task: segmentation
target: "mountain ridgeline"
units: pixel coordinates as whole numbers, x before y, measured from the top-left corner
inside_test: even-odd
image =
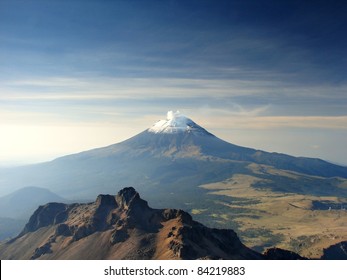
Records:
[[[210,229],[193,220],[189,214],[181,210],[169,209],[152,209],[148,205],[132,187],[121,190],[116,196],[108,195],[99,195],[95,202],[86,204],[74,204],[52,203],[39,207],[34,213],[19,236],[0,246],[0,259],[221,259],[265,259],[262,255],[250,249],[243,245],[233,230]]]

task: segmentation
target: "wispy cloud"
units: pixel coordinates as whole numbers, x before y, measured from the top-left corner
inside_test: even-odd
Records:
[[[122,99],[179,98],[229,98],[241,96],[248,96],[256,98],[262,98],[277,102],[291,100],[310,99],[314,102],[319,102],[320,98],[325,99],[329,98],[342,99],[346,98],[344,94],[347,90],[347,86],[293,86],[283,82],[267,80],[211,79],[156,78],[83,78],[51,77],[51,78],[11,80],[3,82],[1,86],[0,99],[7,99],[101,99]]]
[[[257,116],[251,111],[250,113],[246,113],[239,115],[234,114],[216,115],[212,118],[206,118],[203,116],[200,117],[201,122],[203,122],[206,127],[218,130],[228,130],[230,131],[236,129],[263,130],[295,128],[315,129],[342,130],[347,131],[347,115],[343,116]]]
[[[129,117],[134,112],[146,116],[152,116],[161,117],[167,110],[180,109],[192,117],[204,119],[205,123],[209,123],[210,119],[229,128],[231,123],[238,127],[250,128],[279,127],[325,127],[345,129],[344,116],[347,109],[346,98],[342,93],[347,90],[345,87],[337,86],[315,87],[307,86],[295,87],[279,82],[251,80],[240,80],[157,78],[88,78],[52,77],[39,79],[40,78],[10,80],[0,84],[0,98],[2,105],[0,112],[12,113],[10,120],[17,119],[29,120],[38,113],[46,114],[45,120],[60,118],[71,121],[84,119],[86,121],[100,120],[109,121],[113,118]],[[32,114],[26,118],[19,117],[24,113]]]

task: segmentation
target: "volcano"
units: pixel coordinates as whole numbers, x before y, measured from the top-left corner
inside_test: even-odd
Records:
[[[13,168],[0,169],[0,187],[4,193],[30,185],[34,185],[44,187],[64,197],[75,199],[89,199],[102,192],[110,192],[125,186],[137,186],[144,195],[164,195],[168,193],[184,192],[195,193],[194,188],[199,185],[224,180],[235,174],[247,174],[254,173],[254,168],[261,170],[270,166],[276,169],[312,176],[312,185],[308,184],[299,188],[291,188],[290,184],[281,191],[326,195],[347,195],[347,189],[337,187],[339,178],[347,178],[347,168],[326,162],[322,160],[302,157],[295,157],[278,153],[272,153],[239,146],[229,143],[215,136],[193,121],[179,112],[169,111],[166,120],[160,120],[148,129],[125,141],[112,145],[58,158],[50,162]],[[320,177],[324,184],[314,184],[315,178]]]

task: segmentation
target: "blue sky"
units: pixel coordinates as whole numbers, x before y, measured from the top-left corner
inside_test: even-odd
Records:
[[[295,155],[318,157],[343,164],[347,164],[347,60],[346,54],[347,46],[347,4],[343,1],[223,1],[202,0],[159,1],[32,1],[0,0],[0,165],[48,160],[58,156],[121,141],[149,127],[156,121],[165,117],[167,111],[177,109],[218,136],[235,144]]]

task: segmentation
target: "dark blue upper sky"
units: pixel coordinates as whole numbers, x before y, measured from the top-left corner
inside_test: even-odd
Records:
[[[164,115],[167,110],[179,109],[202,120],[214,119],[227,136],[230,129],[269,129],[278,128],[304,129],[303,134],[309,139],[308,129],[321,130],[322,139],[331,132],[331,138],[344,140],[336,131],[347,137],[347,55],[347,1],[313,1],[181,0],[58,0],[0,0],[0,117],[7,122],[18,124],[23,120],[35,125],[43,120],[86,121],[113,121],[115,111],[119,119],[133,117]],[[315,148],[314,152],[328,154],[333,141],[325,140],[327,143],[314,143],[313,147],[326,146],[326,150]],[[235,116],[250,119],[246,122],[233,123]],[[336,153],[340,159],[339,145],[334,142]],[[255,146],[263,140],[246,144]]]
[[[210,1],[203,0],[165,1],[9,1],[1,0],[0,7],[1,71],[3,75],[20,74],[26,75],[26,71],[40,75],[50,73],[61,75],[77,75],[82,72],[93,75],[142,76],[171,76],[202,78],[232,78],[236,75],[251,75],[256,71],[270,72],[278,74],[278,78],[303,83],[345,83],[347,38],[346,34],[347,26],[346,21],[347,5],[345,1]],[[252,73],[230,73],[224,68],[238,68]]]

